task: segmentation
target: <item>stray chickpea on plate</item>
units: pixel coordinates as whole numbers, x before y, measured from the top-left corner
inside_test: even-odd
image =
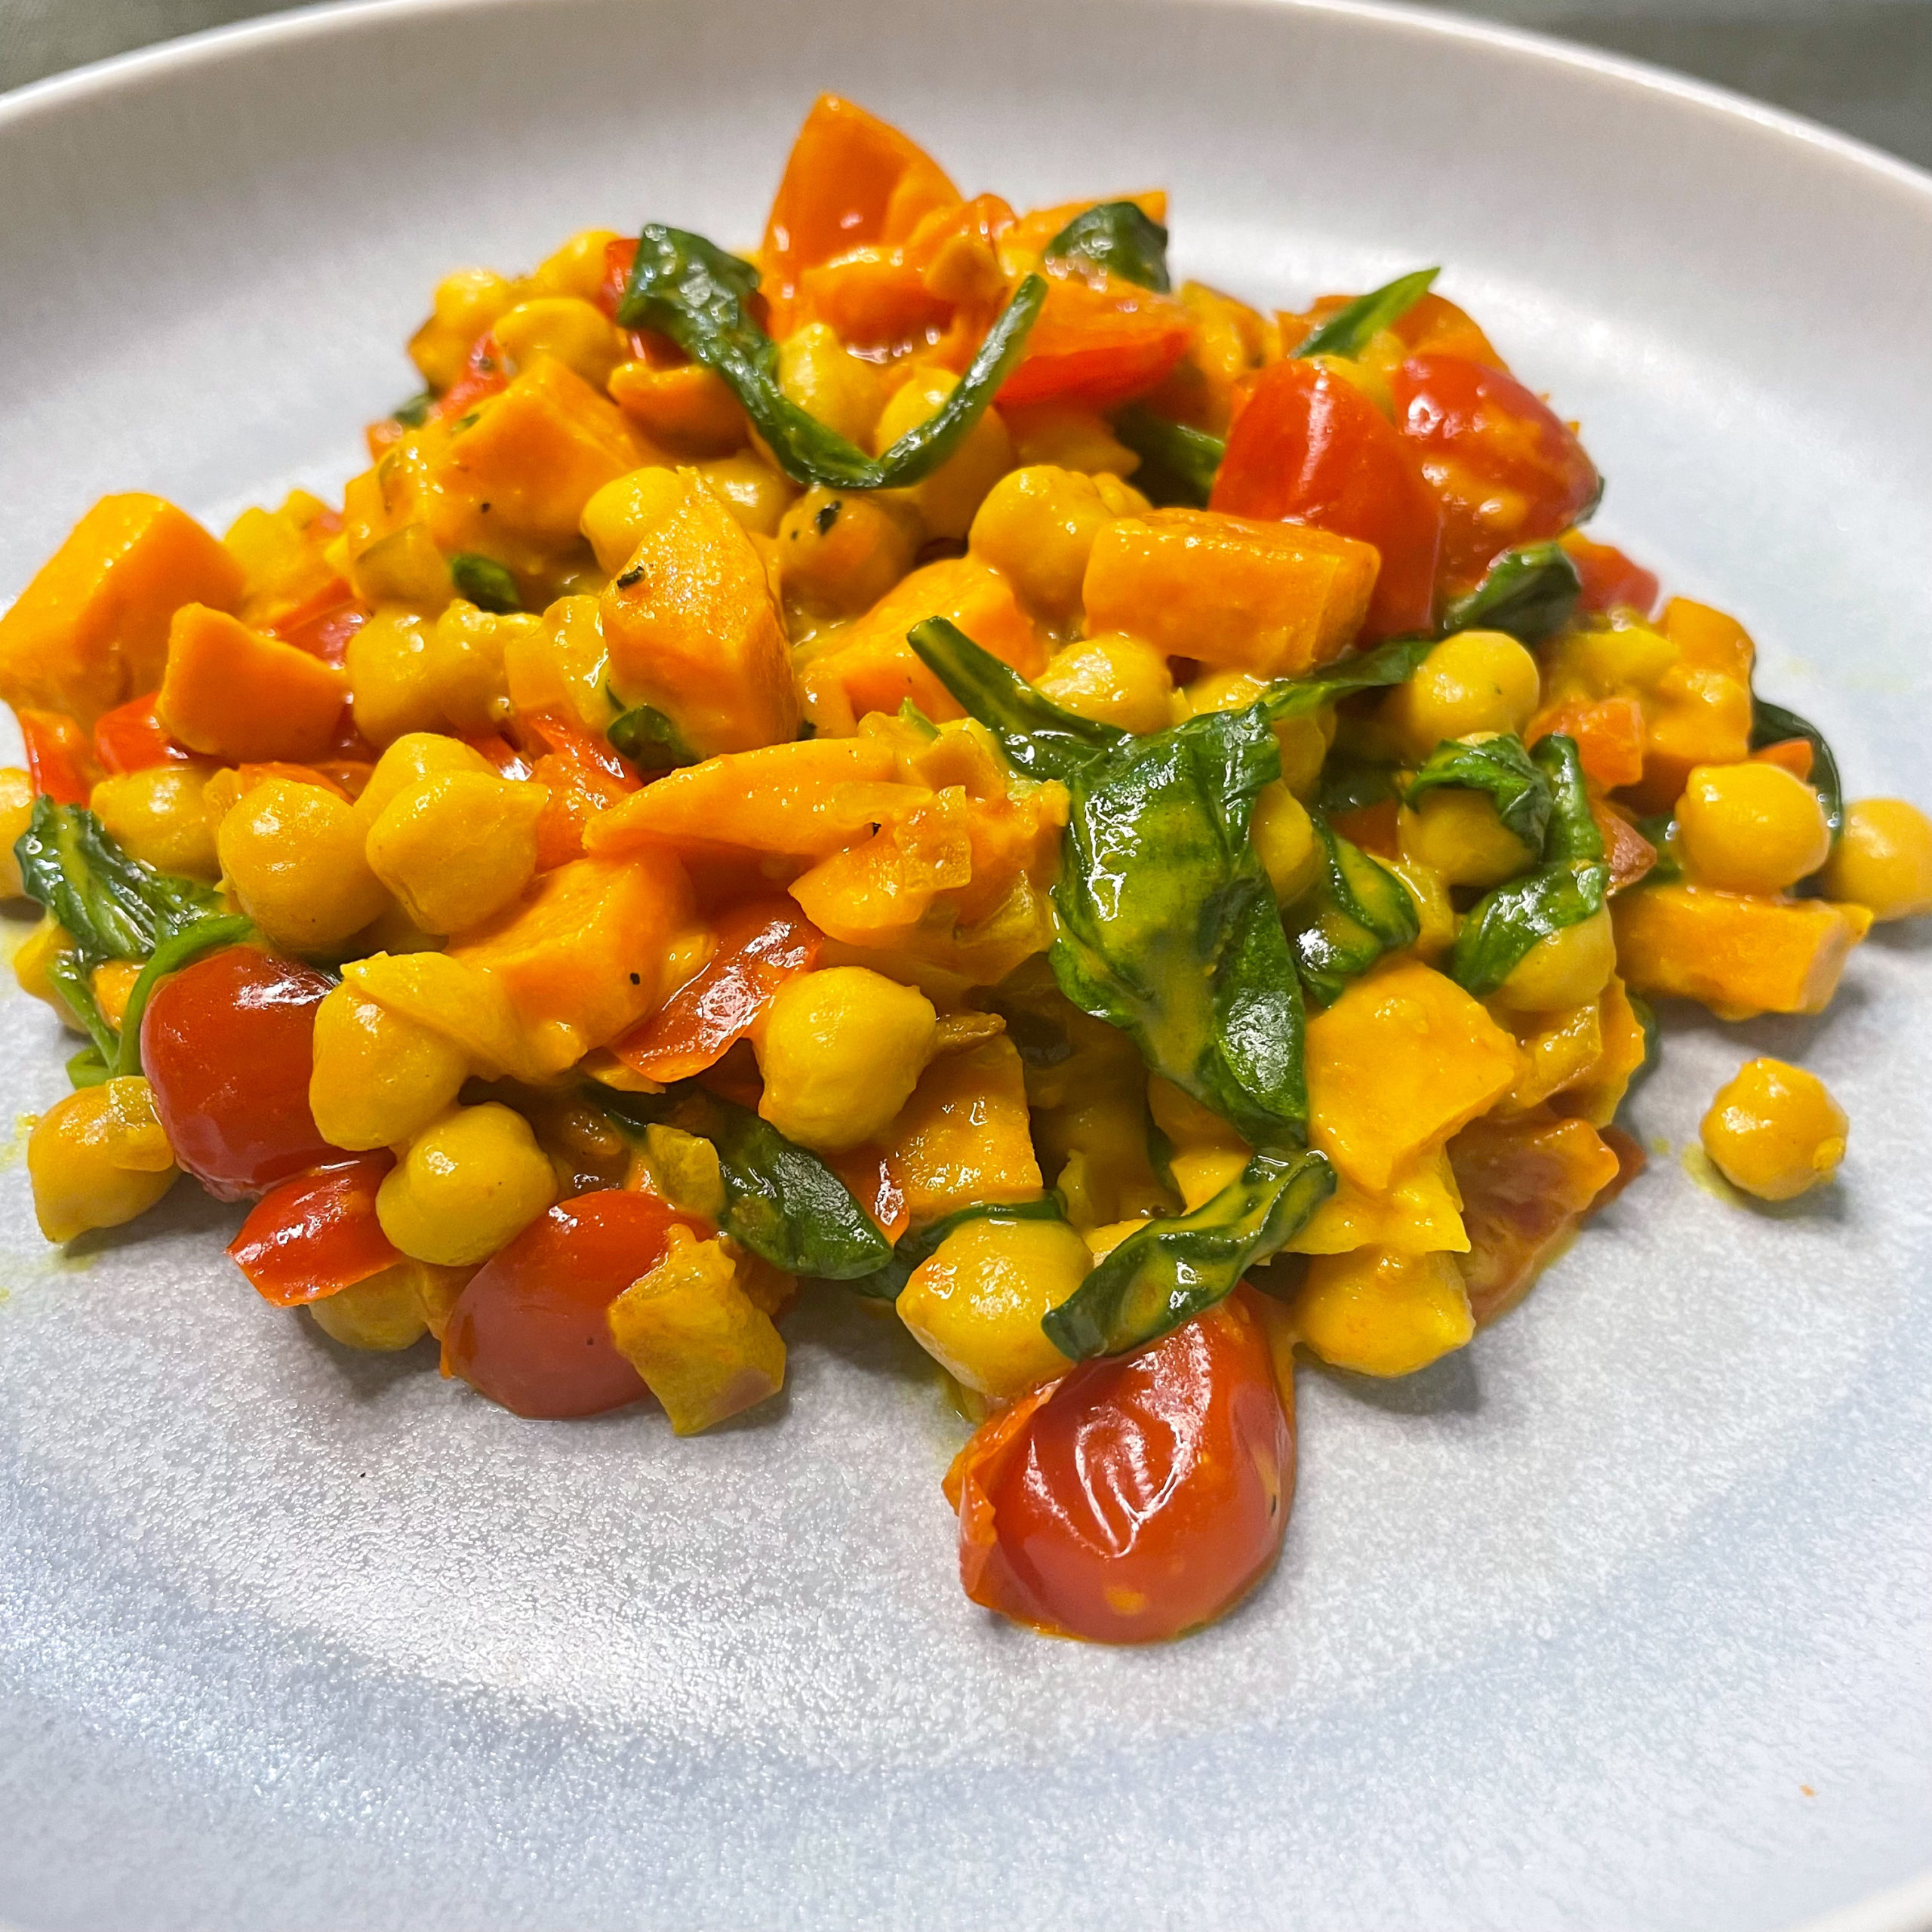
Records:
[[[1688,997],[1724,1019],[1821,1011],[1871,922],[1932,912],[1932,824],[1899,800],[1850,801],[1819,733],[1757,691],[1748,632],[1581,531],[1604,486],[1578,435],[1423,270],[1281,314],[1168,274],[1165,196],[1144,192],[1019,214],[992,193],[968,198],[904,135],[829,96],[805,120],[753,256],[669,226],[577,234],[528,275],[451,275],[410,347],[426,389],[368,431],[371,463],[334,506],[300,491],[214,536],[155,497],[103,499],[0,620],[0,691],[19,715],[29,766],[0,780],[15,879],[45,911],[15,966],[83,1042],[27,1149],[38,1220],[54,1241],[135,1220],[184,1173],[251,1210],[229,1251],[263,1298],[365,1349],[439,1340],[443,1371],[522,1417],[578,1417],[653,1398],[681,1435],[746,1412],[784,1385],[783,1315],[800,1292],[866,1297],[937,1361],[975,1429],[946,1478],[968,1595],[1040,1630],[1112,1643],[1174,1636],[1226,1611],[1273,1564],[1293,1494],[1296,1361],[1394,1377],[1463,1347],[1643,1164],[1616,1113],[1657,1048],[1649,998]],[[1702,1143],[1737,1188],[1780,1201],[1829,1180],[1846,1153],[1846,1115],[1810,1072],[1756,1057],[1715,1097]]]

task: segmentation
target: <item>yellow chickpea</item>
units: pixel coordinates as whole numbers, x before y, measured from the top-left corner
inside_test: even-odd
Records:
[[[1335,734],[1336,722],[1333,708],[1324,708],[1313,713],[1277,720],[1274,729],[1282,758],[1282,781],[1291,792],[1305,802],[1312,800],[1319,789],[1321,771]]]
[[[222,820],[217,844],[223,872],[241,906],[274,945],[297,953],[326,953],[371,922],[389,903],[389,894],[366,863],[361,826],[351,804],[319,786],[275,778],[251,789]]]
[[[626,472],[601,487],[588,500],[580,519],[580,528],[591,544],[600,568],[613,576],[623,570],[645,535],[671,515],[684,499],[685,485],[676,469],[654,463]]]
[[[1107,418],[1097,411],[1048,402],[1024,408],[1007,416],[1017,461],[1023,465],[1049,465],[1089,475],[1109,474],[1118,478],[1131,475],[1140,467],[1140,458],[1118,440]]]
[[[203,796],[208,775],[206,768],[188,764],[163,764],[103,780],[91,792],[89,804],[107,831],[137,860],[165,872],[213,880],[220,869],[214,830],[209,823]]]
[[[1537,941],[1497,989],[1494,997],[1504,1006],[1518,1011],[1540,1012],[1579,1006],[1595,998],[1606,985],[1616,966],[1615,940],[1607,907],[1576,924],[1561,928]]]
[[[914,1271],[896,1303],[900,1318],[921,1346],[961,1384],[996,1401],[1008,1399],[1066,1370],[1068,1363],[1040,1327],[1041,1318],[1077,1289],[1092,1266],[1086,1243],[1075,1229],[1060,1220],[1005,1220],[988,1217],[969,1220],[949,1233],[931,1257]]]
[[[1768,762],[1750,761],[1724,765],[1699,765],[1692,769],[1676,808],[1678,848],[1687,867],[1699,881],[1729,891],[1761,894],[1780,893],[1823,866],[1832,849],[1829,829],[1817,792],[1792,773]]]
[[[88,1230],[123,1225],[159,1201],[177,1177],[171,1148],[153,1110],[151,1091],[144,1078],[118,1078],[76,1091],[58,1100],[35,1123],[29,1139],[26,1159],[37,1220],[47,1240],[63,1243]]]
[[[838,1152],[878,1134],[905,1105],[932,1052],[937,1021],[933,1004],[920,992],[862,967],[835,967],[798,976],[783,986],[772,1001],[757,1052],[765,1084],[759,1111],[781,1134],[810,1149]]]
[[[23,991],[49,1007],[67,1029],[77,1033],[85,1032],[51,976],[50,968],[59,955],[75,950],[72,938],[51,915],[45,915],[16,949],[12,962],[16,980]]]
[[[1121,633],[1111,633],[1070,644],[1056,654],[1036,681],[1037,689],[1063,709],[1134,733],[1148,733],[1166,728],[1171,721],[1174,689],[1167,660],[1150,645]]]
[[[507,278],[492,270],[478,268],[457,271],[445,278],[435,291],[432,315],[410,341],[408,352],[426,380],[438,389],[448,388],[461,377],[472,343],[514,302],[515,291]]]
[[[996,409],[987,408],[945,463],[921,481],[891,494],[911,505],[929,537],[955,540],[965,537],[982,503],[996,481],[1013,466],[1011,439]],[[884,408],[874,433],[874,450],[881,453],[902,436],[938,412],[959,380],[950,371],[929,371],[915,374],[899,388]]]
[[[412,1346],[429,1331],[419,1284],[423,1272],[420,1264],[405,1261],[347,1288],[306,1305],[317,1327],[340,1345],[367,1352],[395,1352]]]
[[[447,771],[426,778],[389,801],[368,828],[365,849],[368,868],[395,897],[412,921],[424,932],[448,934],[480,924],[518,899],[535,873],[537,823],[549,797],[546,786],[506,780],[494,773]]]
[[[601,389],[613,370],[630,355],[627,339],[592,302],[574,295],[546,296],[518,303],[499,318],[494,326],[495,341],[514,371],[521,373],[543,356],[561,362],[594,387]]]
[[[1490,797],[1479,792],[1456,787],[1425,792],[1414,808],[1402,807],[1398,818],[1402,854],[1432,868],[1451,885],[1488,888],[1518,874],[1534,864],[1538,855],[1503,823]]]
[[[1789,1200],[1833,1177],[1845,1152],[1849,1119],[1820,1079],[1808,1072],[1770,1057],[1748,1061],[1718,1093],[1700,1124],[1700,1138],[1706,1155],[1734,1186],[1767,1201]]]
[[[1092,478],[1067,468],[1039,465],[1008,472],[992,486],[972,521],[968,545],[972,554],[1008,576],[1021,598],[1056,625],[1068,623],[1081,608],[1081,587],[1089,555],[1099,531],[1115,518]]]
[[[854,616],[869,608],[910,569],[917,546],[917,521],[903,504],[875,493],[844,493],[815,486],[790,506],[780,521],[777,539],[780,591],[786,605],[811,615],[832,618]]]
[[[377,1217],[386,1238],[407,1257],[441,1266],[457,1267],[481,1263],[554,1203],[558,1188],[556,1174],[525,1118],[507,1107],[492,1103],[451,1110],[416,1135],[378,1190]]]
[[[27,829],[34,802],[34,789],[27,772],[17,768],[0,768],[0,900],[22,897],[24,888],[13,848],[20,836]]]
[[[528,287],[539,296],[571,296],[592,302],[598,294],[607,275],[608,245],[620,238],[614,231],[595,228],[578,231],[537,266],[528,278]]]
[[[816,419],[862,448],[869,445],[878,424],[885,398],[879,371],[846,351],[835,331],[824,322],[813,322],[794,332],[779,345],[777,377],[782,392]]]
[[[1419,763],[1441,742],[1481,733],[1519,733],[1537,707],[1540,695],[1540,675],[1535,658],[1517,639],[1499,632],[1471,631],[1457,633],[1435,646],[1411,678],[1392,692],[1381,709],[1381,721],[1394,732],[1403,750]]]
[[[777,534],[786,510],[798,494],[798,488],[777,469],[753,454],[741,454],[703,462],[696,466],[704,486],[725,504],[743,528],[755,535],[773,538]]]
[[[1403,1254],[1373,1247],[1312,1260],[1293,1305],[1293,1322],[1300,1340],[1330,1365],[1384,1378],[1410,1374],[1467,1343],[1474,1332],[1474,1321],[1455,1257],[1447,1254]]]
[[[381,753],[355,804],[358,819],[366,828],[395,798],[430,778],[454,772],[496,776],[494,768],[473,747],[459,739],[438,732],[412,732],[395,740]]]
[[[1251,820],[1251,838],[1269,879],[1278,904],[1290,905],[1315,884],[1322,867],[1323,854],[1308,811],[1284,785],[1278,781],[1266,785],[1257,795]]]
[[[1820,881],[1827,898],[1866,907],[1879,922],[1920,916],[1932,911],[1932,823],[1922,812],[1903,800],[1881,798],[1857,801],[1847,806],[1841,835],[1826,863]]]
[[[357,1151],[395,1146],[408,1140],[444,1114],[454,1102],[468,1072],[467,1056],[453,1039],[415,1020],[394,1014],[345,983],[327,994],[316,1010],[312,1038],[312,1070],[308,1092],[311,1112],[324,1138],[334,1146]]]

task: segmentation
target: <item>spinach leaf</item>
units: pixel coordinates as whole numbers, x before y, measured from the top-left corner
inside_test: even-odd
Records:
[[[1060,989],[1075,1005],[1129,1034],[1149,1066],[1228,1120],[1254,1147],[1298,1148],[1306,1120],[1300,992],[1270,885],[1249,836],[1254,797],[1280,771],[1278,746],[1261,706],[1240,711],[1207,713],[1160,733],[1128,738],[1072,774],[1065,860],[1052,894],[1062,925],[1049,959]]]
[[[1048,263],[1090,263],[1112,275],[1164,294],[1171,289],[1166,258],[1169,232],[1131,201],[1118,201],[1091,207],[1072,219],[1046,246],[1042,258]]]
[[[1347,656],[1319,670],[1269,684],[1257,702],[1272,721],[1308,715],[1355,692],[1400,684],[1412,675],[1433,648],[1435,639],[1423,637],[1394,638],[1373,649]]]
[[[1047,285],[1039,275],[1026,276],[992,327],[969,368],[940,410],[874,459],[784,396],[777,379],[777,345],[752,316],[748,305],[758,282],[758,270],[696,234],[654,223],[644,227],[617,315],[620,326],[656,329],[727,381],[781,469],[797,482],[847,489],[879,489],[910,485],[931,474],[951,456],[1017,365],[1046,297]]]
[[[1349,980],[1359,977],[1386,952],[1414,943],[1420,931],[1419,909],[1404,882],[1368,854],[1334,832],[1318,810],[1309,815],[1323,852],[1322,870],[1315,884],[1291,912],[1294,924],[1291,939],[1302,981],[1310,998],[1325,1007],[1339,997]]]
[[[1331,756],[1323,766],[1316,804],[1321,812],[1331,816],[1368,808],[1398,795],[1395,767],[1342,755]]]
[[[1226,442],[1211,433],[1164,418],[1139,403],[1121,410],[1112,420],[1117,438],[1143,460],[1133,479],[1134,487],[1156,505],[1204,507],[1208,504],[1214,478],[1225,453]]]
[[[644,771],[662,771],[700,762],[699,754],[690,746],[677,724],[662,711],[646,703],[624,710],[608,728],[606,735],[614,748]]]
[[[1494,991],[1540,939],[1594,916],[1604,905],[1609,878],[1601,836],[1590,813],[1576,744],[1568,737],[1555,734],[1540,740],[1531,755],[1552,785],[1552,809],[1543,844],[1543,863],[1536,870],[1499,887],[1478,902],[1461,924],[1451,958],[1450,976],[1478,997]]]
[[[1834,844],[1842,831],[1844,808],[1842,783],[1837,761],[1827,742],[1817,728],[1798,715],[1755,695],[1749,744],[1754,752],[1772,743],[1795,738],[1804,739],[1811,746],[1814,761],[1809,781],[1819,794]]]
[[[1031,778],[1065,780],[1106,755],[1128,736],[1117,728],[1065,711],[1041,694],[1010,666],[978,645],[948,620],[937,617],[923,620],[908,632],[908,642],[915,654],[968,713],[993,733],[1010,763]]]
[[[479,553],[460,552],[451,556],[448,571],[457,593],[484,611],[498,614],[521,612],[524,608],[521,595],[513,574],[499,561]]]
[[[1506,734],[1470,744],[1449,740],[1438,745],[1407,786],[1404,801],[1413,806],[1419,798],[1438,789],[1456,788],[1482,792],[1490,798],[1503,824],[1535,854],[1540,854],[1554,801],[1549,779],[1531,758],[1519,737]]]
[[[1357,358],[1376,334],[1393,325],[1427,294],[1441,269],[1432,267],[1413,272],[1353,300],[1325,322],[1314,328],[1289,354],[1293,359],[1324,355]]]
[[[426,421],[437,401],[434,391],[425,388],[396,407],[391,413],[391,418],[406,429],[420,428]]]
[[[1657,857],[1641,883],[1647,885],[1677,882],[1684,876],[1682,865],[1676,856],[1675,838],[1676,826],[1673,814],[1666,811],[1641,817],[1636,821],[1636,829],[1653,847]]]
[[[847,1284],[857,1293],[876,1299],[895,1301],[915,1269],[935,1254],[947,1235],[968,1222],[983,1220],[1005,1223],[1024,1221],[1064,1220],[1058,1197],[1050,1193],[1035,1200],[1016,1204],[977,1204],[960,1209],[900,1238],[885,1265],[873,1274],[850,1279]]]
[[[1568,622],[1582,591],[1581,578],[1574,562],[1560,543],[1551,540],[1504,552],[1493,561],[1481,583],[1473,589],[1446,605],[1440,626],[1443,635],[1476,629],[1503,631],[1531,645],[1554,635]]]
[[[1280,1251],[1334,1190],[1335,1174],[1324,1155],[1308,1152],[1257,1154],[1235,1179],[1201,1206],[1182,1215],[1149,1221],[1128,1236],[1098,1264],[1070,1297],[1044,1317],[1041,1326],[1053,1343],[1072,1359],[1124,1353],[1172,1330],[1231,1294],[1248,1267]]]
[[[829,1279],[849,1280],[870,1275],[890,1263],[891,1246],[838,1177],[817,1155],[789,1141],[755,1113],[694,1084],[684,1083],[657,1096],[595,1089],[594,1103],[621,1123],[669,1124],[710,1141],[716,1150],[725,1198],[721,1228],[746,1248],[787,1272]]]

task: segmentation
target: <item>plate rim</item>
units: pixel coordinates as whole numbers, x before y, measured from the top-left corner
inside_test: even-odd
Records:
[[[1548,32],[1392,0],[1152,0],[1155,5],[1233,14],[1291,13],[1334,17],[1407,37],[1452,42],[1552,63],[1622,91],[1661,98],[1712,120],[1752,128],[1865,177],[1869,187],[1891,190],[1932,220],[1932,171],[1803,115],[1641,59],[1597,48]],[[319,39],[382,32],[397,21],[537,10],[545,0],[313,0],[243,20],[205,28],[98,60],[0,92],[0,139],[27,132],[41,122],[152,85],[166,86],[175,75]],[[1906,1881],[1788,1925],[1786,1932],[1932,1932],[1932,1865]],[[10,1918],[0,1918],[0,1932],[30,1932]],[[657,0],[632,0],[641,13]]]

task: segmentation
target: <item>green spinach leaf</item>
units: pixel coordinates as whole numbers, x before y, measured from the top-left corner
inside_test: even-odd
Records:
[[[1207,506],[1214,478],[1226,451],[1226,442],[1210,433],[1161,417],[1137,403],[1120,411],[1113,419],[1114,432],[1121,442],[1142,459],[1132,484],[1157,506]]]
[[[1075,217],[1048,244],[1042,257],[1048,263],[1090,263],[1111,275],[1164,294],[1171,288],[1167,264],[1168,231],[1130,200],[1100,204]]]
[[[1317,671],[1275,681],[1268,685],[1256,702],[1272,721],[1309,715],[1340,699],[1362,691],[1389,687],[1407,681],[1435,647],[1432,638],[1414,637],[1392,639],[1369,651],[1352,654]]]
[[[624,710],[608,728],[606,735],[614,748],[644,771],[663,771],[700,762],[699,754],[690,746],[677,724],[662,711],[646,703]]]
[[[909,432],[878,458],[870,457],[784,395],[777,380],[777,346],[752,317],[748,306],[759,279],[755,268],[691,232],[654,223],[643,229],[617,318],[623,328],[657,329],[727,382],[783,471],[797,482],[847,489],[881,489],[911,485],[933,472],[952,455],[1017,365],[1046,297],[1047,285],[1039,275],[1026,277],[990,330],[963,377],[935,414]]]
[[[1413,806],[1419,798],[1438,789],[1455,788],[1481,792],[1490,798],[1503,824],[1536,854],[1540,855],[1554,801],[1549,780],[1531,758],[1518,736],[1506,734],[1469,744],[1449,740],[1438,745],[1406,787],[1404,801]]]
[[[1322,851],[1322,869],[1314,887],[1289,911],[1293,925],[1291,939],[1302,982],[1310,998],[1324,1007],[1338,998],[1349,982],[1362,974],[1386,952],[1414,943],[1420,931],[1419,907],[1403,881],[1376,860],[1334,832],[1319,811],[1309,814]]]
[[[1395,324],[1427,294],[1441,271],[1437,266],[1412,272],[1353,300],[1329,319],[1312,331],[1289,354],[1294,359],[1324,355],[1358,358],[1374,335]]]
[[[520,612],[525,608],[521,592],[514,575],[501,563],[481,553],[460,552],[450,557],[449,568],[451,580],[458,594],[484,611],[500,614]]]
[[[1506,551],[1496,558],[1477,587],[1446,605],[1440,626],[1443,635],[1472,629],[1502,631],[1532,645],[1555,634],[1567,623],[1582,592],[1581,578],[1574,562],[1560,543],[1551,540]]]
[[[1813,762],[1809,781],[1819,794],[1834,844],[1842,831],[1844,808],[1842,783],[1838,766],[1830,746],[1816,727],[1798,715],[1756,696],[1754,691],[1749,745],[1754,752],[1770,744],[1792,739],[1804,739],[1812,747]]]

